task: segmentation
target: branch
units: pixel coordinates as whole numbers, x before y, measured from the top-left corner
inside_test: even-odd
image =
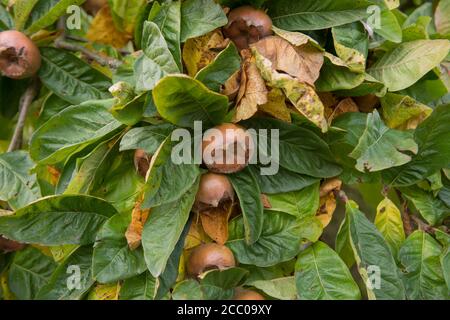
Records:
[[[411,215],[412,220],[416,223],[419,229],[431,234],[434,234],[436,229],[433,227],[429,225],[424,222],[419,218],[413,215],[412,217]]]
[[[7,152],[11,152],[20,149],[22,144],[23,130],[28,112],[30,106],[38,91],[38,82],[37,78],[33,78],[29,86],[21,97],[20,102],[19,116],[18,121],[16,125],[14,133],[9,146]]]
[[[414,230],[413,225],[411,219],[411,215],[407,202],[403,197],[403,196],[399,190],[395,189],[396,192],[398,197],[402,203],[403,207],[403,209],[401,212],[401,216],[405,233],[406,236],[409,236]]]
[[[111,68],[117,69],[122,63],[121,61],[110,57],[106,57],[95,53],[91,51],[84,46],[73,43],[66,42],[63,36],[55,40],[55,46],[58,48],[65,49],[71,51],[77,52],[81,52],[87,57],[92,60],[96,61],[98,63],[103,66],[107,66]]]

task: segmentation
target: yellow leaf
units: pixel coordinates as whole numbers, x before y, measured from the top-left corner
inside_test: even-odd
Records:
[[[405,239],[405,234],[402,220],[400,211],[397,207],[389,198],[384,198],[377,207],[377,211],[375,219],[375,225],[381,233],[395,256],[396,256],[399,249],[401,245]]]
[[[316,216],[321,222],[323,226],[323,228],[327,227],[331,221],[332,217],[336,208],[336,201],[335,197],[333,193],[329,193],[323,197],[320,198],[319,208],[317,212]]]
[[[190,229],[187,236],[185,241],[185,245],[184,249],[187,250],[194,248],[203,243],[209,242],[211,241],[210,239],[204,231],[201,225],[201,221],[193,221],[193,222],[190,227]]]
[[[118,283],[106,284],[96,284],[94,288],[89,292],[88,296],[88,300],[118,300],[119,293],[121,287],[119,281]]]
[[[277,88],[273,88],[268,95],[268,102],[265,104],[259,106],[259,110],[268,114],[273,117],[287,122],[291,122],[291,116],[290,111],[286,104],[286,98],[282,90]]]
[[[138,201],[135,206],[132,212],[132,219],[129,225],[125,234],[126,239],[130,249],[133,250],[137,249],[141,245],[142,233],[146,220],[147,221],[150,211],[150,209],[141,210],[141,201]]]
[[[203,211],[199,213],[203,228],[206,234],[213,240],[217,243],[222,245],[226,243],[228,239],[228,222],[231,215],[233,205],[230,200],[224,207],[212,208]]]
[[[116,48],[123,48],[128,42],[132,38],[131,34],[124,33],[117,30],[114,24],[109,7],[105,6],[100,10],[92,21],[91,25],[88,31],[87,36],[88,40],[99,43],[104,44],[111,45]]]
[[[5,300],[15,300],[14,294],[10,291],[8,284],[8,276],[7,272],[4,272],[4,273],[0,275],[0,286],[3,296],[2,298]]]

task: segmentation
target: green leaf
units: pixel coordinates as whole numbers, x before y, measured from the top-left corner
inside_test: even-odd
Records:
[[[0,4],[0,31],[12,29],[14,28],[14,21],[10,13],[6,10],[4,6]],[[17,0],[16,2],[16,7],[17,5]],[[30,3],[30,1],[26,1],[29,3]]]
[[[252,245],[248,245],[245,236],[243,216],[241,216],[232,220],[229,225],[229,239],[226,244],[233,252],[238,261],[245,264],[252,264],[261,267],[268,267],[291,259],[296,256],[300,248],[301,235],[299,234],[300,226],[294,217],[284,213],[278,212],[265,211],[264,216],[263,230],[257,242]]]
[[[108,111],[105,107],[111,104],[111,99],[104,101],[89,101],[76,106],[69,107],[54,116],[42,126],[34,132],[30,142],[30,154],[33,159],[41,164],[53,164],[64,160],[70,155],[80,151],[89,145],[95,143],[101,139],[115,133],[122,125]]]
[[[171,134],[176,127],[170,124],[164,123],[155,125],[136,128],[129,130],[122,138],[120,145],[120,151],[130,150],[141,149],[145,150],[148,154],[155,154],[159,147]]]
[[[410,87],[432,69],[437,66],[447,55],[450,49],[450,44],[448,40],[418,40],[401,44],[391,52],[387,53],[368,70],[368,73],[378,80],[382,82],[388,87],[389,91],[398,91]]]
[[[125,234],[131,221],[131,216],[128,212],[127,214],[118,214],[110,218],[102,227],[98,232],[94,249],[92,264],[92,268],[93,278],[102,283],[110,283],[133,277],[140,274],[146,270],[142,247],[138,247],[135,251],[129,248]]]
[[[23,30],[28,19],[33,9],[33,8],[39,0],[16,0],[14,3],[14,19],[15,29],[19,31]],[[12,30],[12,25],[11,28]]]
[[[289,0],[272,0],[268,2],[269,12],[275,26],[283,29],[292,31],[309,30],[318,30],[346,24],[363,19],[368,16],[366,8],[370,5],[367,1],[355,0],[343,0],[339,1],[327,0],[323,0],[319,2],[312,0],[293,1]]]
[[[49,282],[51,276],[56,267],[56,265],[52,258],[45,256],[42,252],[37,249],[32,247],[29,247],[24,250],[17,252],[12,261],[8,274],[8,287],[18,300],[30,300],[35,299],[40,289]]]
[[[436,230],[435,236],[438,241],[443,245],[443,249],[442,253],[440,257],[440,260],[443,271],[443,273],[448,290],[448,295],[450,295],[450,273],[446,271],[450,270],[450,235],[447,234],[440,230]]]
[[[299,254],[296,264],[295,271],[295,277],[297,292],[300,299],[305,300],[350,300],[361,299],[360,291],[349,270],[345,264],[338,255],[324,243],[319,241],[306,249]]]
[[[199,80],[204,84],[210,89],[214,91],[219,92],[223,84],[236,72],[240,69],[241,65],[241,59],[236,47],[231,41],[226,48],[221,52],[217,56],[211,63],[199,71],[195,77],[195,79]]]
[[[386,198],[380,202],[377,208],[377,211],[375,219],[375,224],[377,228],[381,233],[385,239],[390,248],[395,259],[397,260],[398,255],[398,251],[400,247],[405,239],[405,234],[402,220],[400,211],[397,207],[389,198]]]
[[[248,275],[249,271],[245,269],[237,267],[233,267],[223,270],[213,270],[207,271],[203,274],[202,274],[200,282],[203,287],[208,286],[212,286],[220,288],[225,290],[229,289],[233,289],[237,287],[243,283]]]
[[[149,20],[153,21],[159,28],[167,43],[169,49],[177,65],[179,70],[183,70],[182,64],[180,43],[181,41],[181,1],[175,1],[159,4],[158,2],[154,2],[149,15]]]
[[[238,197],[243,216],[243,220],[245,231],[245,238],[248,245],[254,244],[259,238],[262,232],[264,217],[264,208],[261,199],[261,192],[255,176],[250,169],[247,168],[238,173],[228,175],[229,178]]]
[[[280,167],[278,171],[275,175],[261,175],[260,172],[261,168],[253,165],[249,165],[249,167],[252,171],[254,175],[257,179],[262,193],[269,194],[273,194],[284,193],[288,192],[297,191],[309,186],[320,180],[320,179],[296,173]]]
[[[358,266],[358,271],[365,283],[369,299],[385,300],[392,299],[405,299],[405,293],[396,264],[389,247],[383,237],[373,224],[372,224],[358,208],[357,204],[353,201],[349,201],[346,206],[346,216],[345,220],[348,221],[348,235],[353,253]]]
[[[373,113],[368,115],[367,120],[366,128],[359,140],[358,144],[349,156],[357,160],[356,167],[359,171],[364,172],[368,171],[370,172],[379,171],[393,167],[402,165],[409,162],[412,158],[404,152],[408,151],[417,155],[418,150],[418,146],[413,138],[413,132],[407,131],[401,131],[390,129],[384,124],[380,117],[376,109]]]
[[[290,277],[285,277],[272,279],[268,280],[257,280],[252,282],[248,282],[247,284],[256,288],[262,291],[269,296],[276,299],[285,300],[297,300],[297,295],[295,283],[295,280],[293,276],[288,276]]]
[[[223,26],[227,24],[228,20],[220,5],[215,3],[213,0],[187,0],[182,2],[181,13],[181,42],[185,42],[187,39],[198,37]]]
[[[349,89],[338,90],[336,93],[337,95],[345,97],[360,97],[372,94],[376,95],[377,97],[381,97],[385,95],[387,90],[384,84],[380,82],[368,74],[366,72],[363,82],[357,85],[356,87]],[[360,76],[354,78],[360,81]]]
[[[200,173],[199,166],[195,164],[191,164],[177,163],[181,158],[177,160],[174,154],[174,143],[168,137],[161,145],[153,157],[151,167],[147,175],[144,198],[142,205],[143,208],[149,208],[157,206],[177,200],[191,188],[197,179]],[[178,177],[175,179],[172,177]]]
[[[38,123],[37,127],[39,127],[49,120],[52,117],[58,113],[72,105],[70,103],[62,99],[55,94],[52,93],[44,100],[41,112],[39,116]]]
[[[393,42],[398,43],[402,42],[402,38],[403,34],[402,32],[402,28],[398,20],[395,15],[388,6],[384,4],[384,0],[375,1],[381,8],[379,20],[380,26],[372,26],[375,33],[381,36],[385,39]]]
[[[80,300],[91,287],[94,283],[94,279],[92,277],[92,247],[88,246],[84,246],[77,249],[66,258],[56,269],[49,280],[48,284],[41,288],[37,296],[37,299],[42,300]]]
[[[16,151],[14,152],[0,154],[0,200],[8,202],[12,209],[16,209],[21,208],[40,197],[40,191],[36,179],[36,175],[29,173],[34,166],[34,164],[26,151]]]
[[[441,0],[436,8],[435,15],[435,21],[437,32],[444,35],[449,35],[450,33],[450,2],[447,0]]]
[[[404,281],[407,292],[408,298],[414,300],[447,300],[450,298],[448,289],[445,282],[442,267],[440,261],[440,257],[442,248],[431,236],[424,232],[417,230],[408,237],[401,248],[399,254],[401,263],[405,268]]]
[[[383,173],[383,177],[390,185],[397,186],[407,186],[412,185],[424,179],[439,170],[448,166],[450,162],[450,132],[448,129],[448,123],[450,123],[450,105],[444,105],[436,108],[432,114],[425,121],[419,125],[414,134],[414,139],[417,143],[419,147],[419,153],[407,164],[398,168],[391,169]]]
[[[156,296],[158,285],[158,280],[156,279],[147,271],[142,274],[129,279],[125,280],[121,288],[119,296],[119,300],[154,300]]]
[[[429,224],[433,225],[437,225],[441,224],[443,220],[450,216],[450,208],[445,205],[439,198],[435,198],[433,194],[429,192],[427,192],[416,186],[398,188],[406,198],[411,202],[412,202],[421,215]]]
[[[334,44],[338,57],[342,59],[349,67],[351,71],[358,72],[365,72],[366,58],[368,54],[369,41],[368,40],[368,35],[362,23],[358,22],[353,23],[334,28],[332,30]]]
[[[204,300],[204,295],[200,285],[200,283],[195,280],[191,279],[190,279],[179,282],[175,287],[172,293],[172,299],[175,300]]]
[[[356,88],[362,84],[366,78],[365,73],[356,73],[350,70],[347,66],[343,65],[338,65],[334,63],[330,60],[330,55],[324,55],[329,59],[325,59],[324,67],[322,67],[319,79],[315,83],[316,87],[319,92],[326,92],[333,91],[348,90]]]
[[[89,196],[73,195],[63,195],[43,198],[23,208],[18,210],[11,216],[0,217],[0,232],[9,238],[20,242],[47,245],[79,244],[81,245],[93,243],[97,232],[102,225],[108,218],[116,213],[115,208],[107,202],[103,200]]]
[[[91,100],[104,99],[110,97],[108,89],[111,85],[110,79],[80,59],[64,50],[48,47],[40,48],[42,59],[42,65],[39,71],[39,77],[45,86],[56,94],[61,98],[73,104],[80,104],[86,101]]]
[[[214,92],[210,90],[200,82],[184,75],[172,75],[164,78],[157,84],[153,91],[153,96],[156,107],[160,115],[165,119],[174,124],[179,126],[193,128],[194,126],[194,121],[201,121],[204,127],[216,125],[223,122],[228,109],[228,100],[226,96]]]
[[[154,277],[160,276],[166,267],[169,259],[183,231],[183,229],[188,220],[191,208],[195,200],[195,196],[197,192],[199,183],[198,178],[193,187],[184,195],[176,201],[153,208],[150,216],[145,224],[142,236],[142,243],[146,263],[149,270]]]
[[[276,194],[270,195],[268,197],[269,202],[272,207],[267,210],[284,212],[300,218],[300,219],[314,216],[319,208],[319,183],[315,183],[310,186],[303,188],[302,190]]]
[[[341,171],[340,167],[332,161],[333,157],[327,144],[318,136],[310,130],[283,122],[278,120],[266,118],[255,118],[241,123],[246,127],[254,129],[258,132],[261,129],[266,129],[270,132],[271,128],[279,131],[279,159],[272,159],[273,162],[278,161],[281,166],[296,173],[308,175],[314,177],[333,177],[339,175]],[[269,144],[266,156],[273,155],[272,158],[276,158],[274,156],[277,151],[271,149]],[[260,148],[259,152],[266,153],[266,150]],[[268,139],[273,139],[273,137],[268,138],[264,137]]]
[[[68,7],[72,5],[80,5],[86,0],[39,0],[33,8],[30,19],[32,23],[27,27],[26,32],[30,34],[34,33],[51,25],[56,22],[59,18],[65,14]]]
[[[158,27],[154,22],[146,21],[144,24],[142,39],[142,46],[144,54],[139,57],[135,64],[134,69],[137,77],[136,92],[142,92],[152,90],[158,81],[168,74],[174,73],[178,73],[180,70],[173,56],[163,35]]]
[[[395,128],[402,129],[407,128],[410,121],[417,121],[423,119],[427,117],[432,113],[433,109],[423,104],[416,101],[410,97],[392,93],[388,93],[385,97],[381,98],[382,109],[381,111],[384,119],[387,125],[391,128]]]

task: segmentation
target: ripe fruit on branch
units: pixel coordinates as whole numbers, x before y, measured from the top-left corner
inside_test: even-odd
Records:
[[[207,244],[203,244],[195,248],[192,252],[189,258],[187,265],[187,273],[192,276],[196,277],[209,270],[216,269],[223,270],[229,268],[234,267],[236,264],[234,256],[232,252],[228,247],[214,243],[209,243]]]
[[[197,193],[195,202],[194,206],[194,210],[198,212],[212,208],[210,207],[216,208],[225,203],[234,201],[234,191],[232,186],[229,180],[225,175],[212,173],[207,173],[201,177],[199,189]]]
[[[272,20],[264,11],[256,9],[250,6],[242,6],[231,11],[228,16],[229,22],[223,29],[224,35],[232,40],[240,50],[248,48],[250,44],[257,42],[261,39],[272,34]]]
[[[134,163],[136,170],[139,174],[140,175],[145,178],[150,166],[151,159],[152,157],[146,153],[143,149],[138,149],[135,151],[134,158]]]
[[[222,124],[205,132],[203,139],[202,146],[203,161],[209,170],[216,173],[234,173],[243,170],[247,165],[253,153],[254,145],[251,135],[243,128],[234,124]]]
[[[265,300],[264,296],[263,296],[257,292],[256,291],[238,288],[235,291],[235,296],[234,294],[233,300]]]
[[[11,240],[7,239],[2,236],[0,236],[0,252],[5,252],[5,253],[9,252],[13,252],[18,251],[24,248],[25,246],[24,244]]]
[[[30,77],[37,73],[41,65],[41,56],[38,47],[24,34],[18,31],[12,30],[0,32],[0,72],[5,76],[14,79],[22,79]]]

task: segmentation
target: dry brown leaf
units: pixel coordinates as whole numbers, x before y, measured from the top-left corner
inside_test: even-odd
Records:
[[[316,216],[321,222],[324,228],[328,226],[333,216],[334,212],[336,208],[336,202],[335,195],[331,192],[326,195],[320,198],[320,202],[318,212],[317,210]]]
[[[307,83],[314,86],[315,81],[320,77],[320,70],[323,64],[324,58],[322,52],[312,46],[306,45],[295,47],[285,40],[277,36],[272,36],[263,39],[252,45],[262,56],[271,61],[273,69],[279,72],[287,73],[301,82]]]
[[[230,101],[234,100],[237,96],[240,89],[241,81],[241,70],[239,70],[236,72],[225,82],[221,91],[222,94],[227,96],[228,97]]]
[[[241,77],[241,86],[238,94],[236,111],[233,122],[237,122],[251,118],[258,110],[258,106],[268,103],[268,91],[264,81],[257,67],[253,58],[250,58],[245,60]]]
[[[47,167],[47,171],[48,171],[50,175],[51,183],[53,185],[57,185],[58,182],[61,174],[59,170],[56,167],[48,165]]]
[[[351,112],[359,112],[358,106],[357,105],[352,98],[346,98],[342,100],[341,100],[328,118],[328,122],[331,123],[335,118],[344,113]]]
[[[201,224],[200,218],[198,217],[199,218],[194,221],[193,221],[191,225],[187,236],[185,242],[184,249],[187,250],[194,248],[203,243],[209,242],[210,240],[206,233],[205,233]]]
[[[367,96],[355,97],[353,98],[356,103],[358,106],[360,111],[363,112],[368,113],[372,113],[375,108],[379,105],[380,101],[380,100],[377,96],[373,95],[365,95]]]
[[[104,44],[111,45],[116,48],[123,48],[128,42],[132,38],[131,34],[124,33],[117,30],[114,24],[109,7],[105,6],[100,10],[92,21],[91,25],[87,33],[87,37],[90,41],[99,43]]]
[[[332,178],[332,179],[325,180],[320,187],[319,193],[320,191],[320,197],[323,197],[332,192],[336,190],[338,191],[340,190],[342,186],[342,182],[341,180],[336,178]]]
[[[228,222],[231,215],[233,205],[231,202],[223,207],[213,208],[203,211],[199,213],[203,228],[203,229],[208,236],[217,243],[222,245],[226,243],[228,239]]]
[[[227,46],[229,41],[225,40],[220,30],[217,29],[203,36],[187,40],[183,48],[183,60],[189,75],[193,77],[202,69],[211,63],[221,51]]]
[[[129,248],[133,250],[137,249],[140,246],[142,237],[142,232],[146,221],[147,221],[150,211],[150,209],[141,210],[141,201],[138,201],[135,206],[132,212],[132,216],[131,221],[129,225],[125,234]]]
[[[267,195],[263,194],[261,194],[261,200],[263,204],[264,208],[270,209],[271,207],[272,209],[272,206]]]
[[[259,106],[259,110],[266,113],[271,116],[278,119],[282,120],[286,122],[292,122],[290,111],[286,104],[286,98],[282,90],[277,88],[273,88],[268,94],[268,102],[265,104]]]

